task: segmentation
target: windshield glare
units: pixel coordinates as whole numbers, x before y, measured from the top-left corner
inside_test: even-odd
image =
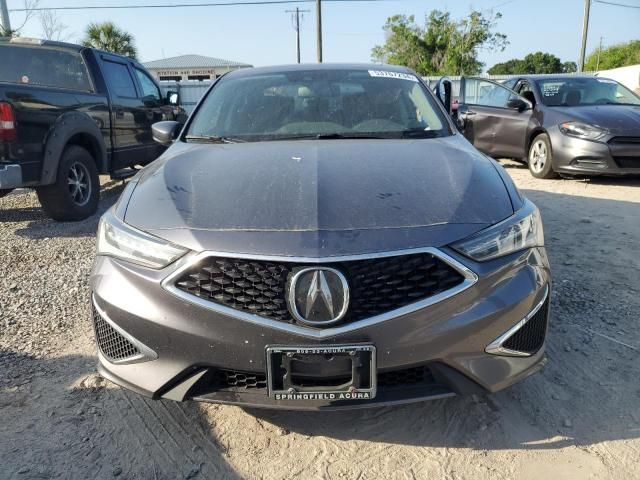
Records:
[[[548,106],[576,106],[622,104],[640,105],[640,98],[624,86],[612,80],[595,77],[591,78],[560,78],[537,81],[539,87],[543,103]]]
[[[383,72],[360,70],[309,70],[225,77],[213,88],[196,113],[187,133],[187,137],[208,136],[254,141],[330,136],[399,138],[410,131],[413,138],[449,135],[445,121],[432,98],[414,75]]]

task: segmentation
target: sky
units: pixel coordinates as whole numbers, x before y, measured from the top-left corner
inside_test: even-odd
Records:
[[[91,22],[112,21],[135,36],[140,60],[147,61],[184,54],[199,54],[262,66],[295,62],[295,35],[290,14],[284,11],[297,7],[311,11],[304,14],[301,27],[302,62],[314,62],[316,58],[315,22],[315,3],[301,3],[284,5],[235,6],[126,10],[71,10],[57,12],[59,20],[67,26],[68,41],[79,41],[87,24]],[[504,51],[481,51],[480,58],[488,68],[495,64],[539,50],[552,53],[566,61],[578,61],[583,17],[583,0],[435,0],[385,0],[374,2],[325,2],[322,9],[324,62],[369,62],[372,47],[384,43],[383,25],[388,17],[395,14],[414,15],[420,24],[431,9],[449,10],[454,18],[464,17],[472,9],[502,13],[495,30],[506,35],[510,43]],[[587,52],[597,49],[601,37],[604,46],[640,38],[640,8],[626,8],[594,2],[592,6]],[[198,3],[197,0],[40,0],[40,6],[63,6]],[[41,37],[42,31],[39,20],[33,17],[20,33],[24,36]],[[11,21],[14,28],[22,23],[23,13],[11,12]],[[9,9],[23,7],[23,0],[8,0]],[[616,3],[640,6],[640,0],[620,0]]]

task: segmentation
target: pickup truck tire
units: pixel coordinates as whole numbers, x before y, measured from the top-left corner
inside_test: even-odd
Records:
[[[100,190],[98,171],[94,159],[87,150],[79,146],[72,145],[65,148],[59,163],[56,180],[54,184],[36,188],[39,201],[47,215],[58,221],[77,221],[85,219],[96,212],[99,200]]]

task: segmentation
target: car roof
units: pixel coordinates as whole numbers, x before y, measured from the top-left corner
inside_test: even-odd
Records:
[[[534,81],[545,80],[554,80],[563,81],[575,79],[594,78],[600,78],[589,74],[560,75],[555,74],[553,75],[539,75],[522,75],[517,77],[517,79],[525,79]]]
[[[51,47],[62,48],[77,51],[87,48],[81,45],[64,42],[55,41],[26,37],[16,37],[10,38],[4,37],[0,39],[0,44],[5,44],[29,47],[37,47],[41,46],[46,47]]]
[[[77,52],[88,49],[92,50],[99,53],[130,60],[137,64],[138,64],[137,60],[115,53],[91,47],[71,43],[34,38],[26,37],[14,37],[12,38],[0,37],[0,44],[11,45],[26,47],[40,47],[59,48]]]
[[[294,64],[260,67],[242,68],[229,73],[228,75],[234,77],[281,73],[300,71],[346,70],[359,70],[363,71],[374,70],[382,70],[392,72],[416,74],[412,70],[404,66],[381,64],[353,63],[311,63],[307,64]]]

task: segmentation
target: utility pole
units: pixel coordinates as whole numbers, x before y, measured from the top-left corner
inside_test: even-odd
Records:
[[[0,37],[3,34],[10,35],[11,31],[11,27],[10,22],[8,9],[7,5],[6,0],[0,0]]]
[[[303,13],[310,11],[308,10],[300,10],[297,6],[295,10],[286,10],[285,13],[292,13],[293,27],[296,32],[296,40],[297,62],[298,64],[301,63],[300,42],[300,20],[304,18]]]
[[[601,35],[600,39],[598,51],[597,55],[596,70],[597,71],[599,71],[599,66],[600,58],[602,50],[603,37]]]
[[[317,59],[318,63],[322,63],[323,59],[322,48],[322,25],[321,0],[316,0],[316,6],[317,28]]]
[[[591,0],[584,0],[584,15],[583,22],[582,39],[580,57],[578,67],[578,72],[583,72],[584,68],[586,51],[586,46],[588,33],[589,19]]]

